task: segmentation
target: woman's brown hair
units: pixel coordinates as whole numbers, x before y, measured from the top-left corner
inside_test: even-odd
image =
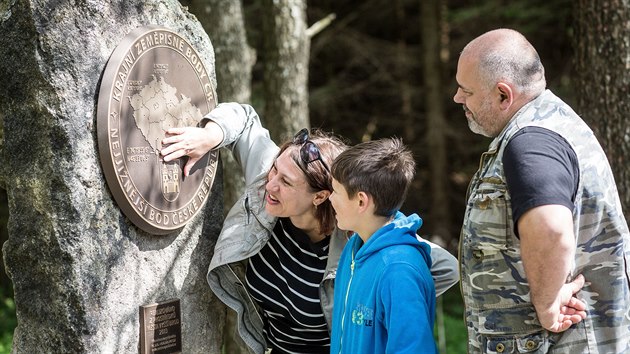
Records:
[[[278,156],[288,150],[289,155],[299,168],[301,169],[312,192],[324,190],[332,192],[332,178],[329,169],[336,157],[348,147],[338,136],[317,129],[313,129],[308,135],[308,141],[313,142],[319,151],[321,160],[314,160],[308,163],[303,161],[300,152],[300,150],[307,141],[298,144],[294,143],[293,139],[286,142],[281,146]],[[319,223],[321,234],[330,235],[336,226],[335,212],[329,200],[327,199],[316,207],[315,216]]]

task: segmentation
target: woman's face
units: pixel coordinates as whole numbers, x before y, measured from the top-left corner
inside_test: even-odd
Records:
[[[315,192],[312,192],[303,171],[299,168],[290,156],[290,148],[282,153],[276,160],[268,175],[268,181],[266,185],[266,211],[273,216],[280,217],[302,218],[307,217],[314,218],[314,204]]]

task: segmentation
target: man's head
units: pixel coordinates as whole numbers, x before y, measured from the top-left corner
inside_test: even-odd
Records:
[[[457,103],[462,104],[471,130],[475,133],[490,137],[494,137],[498,135],[516,112],[524,105],[542,93],[545,89],[546,83],[544,73],[544,68],[536,51],[523,35],[513,30],[507,29],[499,29],[487,32],[471,41],[463,50],[460,56],[457,69],[456,79],[459,87],[453,99]]]
[[[389,138],[365,142],[349,148],[340,154],[335,160],[331,168],[333,179],[333,193],[330,198],[337,213],[337,218],[340,228],[345,228],[341,225],[346,205],[355,203],[359,208],[365,199],[373,204],[373,214],[382,217],[391,217],[400,209],[415,174],[415,162],[410,151],[406,149],[401,140],[396,138]]]

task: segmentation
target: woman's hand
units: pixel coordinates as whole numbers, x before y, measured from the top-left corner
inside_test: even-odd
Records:
[[[184,176],[188,176],[190,171],[196,162],[198,161],[207,153],[222,142],[223,138],[223,131],[215,122],[209,121],[204,128],[193,127],[173,128],[166,131],[166,137],[162,141],[163,148],[160,152],[165,162],[168,162],[187,155],[189,158],[184,168]]]

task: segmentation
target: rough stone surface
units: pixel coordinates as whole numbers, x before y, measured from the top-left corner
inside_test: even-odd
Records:
[[[141,1],[137,0],[119,0],[107,1],[3,0],[0,6],[0,109],[4,129],[0,143],[0,179],[9,196],[9,239],[3,247],[6,267],[14,284],[18,326],[14,334],[13,353],[137,353],[139,341],[139,306],[176,298],[181,300],[183,353],[220,353],[224,311],[207,286],[205,277],[212,251],[222,220],[221,172],[219,167],[212,193],[204,209],[183,230],[164,236],[151,235],[135,227],[118,208],[106,184],[98,156],[96,126],[96,105],[100,80],[110,54],[126,34],[135,28],[150,24],[162,25],[176,31],[195,46],[208,68],[214,68],[214,55],[210,41],[199,22],[176,0]]]

